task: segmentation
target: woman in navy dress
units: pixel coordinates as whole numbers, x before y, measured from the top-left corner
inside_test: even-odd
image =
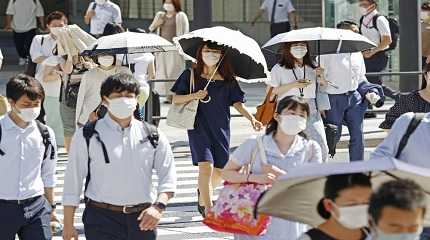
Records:
[[[212,206],[212,202],[213,188],[217,186],[221,183],[221,170],[225,165],[229,158],[230,126],[230,106],[232,106],[241,114],[250,121],[255,130],[260,130],[262,126],[246,109],[244,105],[244,94],[235,78],[234,70],[227,55],[225,55],[226,48],[215,43],[211,42],[204,42],[198,51],[197,57],[197,62],[193,67],[192,71],[188,69],[183,72],[174,85],[171,90],[176,94],[173,97],[173,103],[176,104],[184,103],[196,99],[201,100],[198,107],[193,130],[188,131],[189,142],[191,151],[193,164],[199,167],[198,186],[199,199],[198,200],[198,209],[201,214],[205,215],[206,210]],[[195,86],[194,89],[190,95],[190,76],[193,71]],[[211,80],[206,90],[204,90],[210,78]]]

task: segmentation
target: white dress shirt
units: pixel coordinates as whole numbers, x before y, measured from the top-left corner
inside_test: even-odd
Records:
[[[134,205],[154,201],[152,174],[154,168],[158,177],[158,193],[176,191],[176,174],[173,154],[169,143],[165,135],[160,132],[159,144],[156,150],[151,145],[143,128],[143,123],[133,118],[128,128],[122,129],[119,124],[112,120],[107,114],[103,119],[99,120],[95,128],[106,147],[110,162],[106,164],[100,143],[93,137],[90,142],[91,174],[91,179],[87,189],[86,196],[92,200],[121,206],[128,205]],[[83,181],[87,175],[88,151],[81,127],[75,134],[72,140],[69,158],[65,176],[63,206],[79,206],[80,196],[82,191]]]
[[[9,0],[8,6],[6,12],[7,15],[13,15],[12,26],[15,32],[20,33],[26,32],[37,28],[37,21],[36,17],[44,17],[44,11],[42,6],[39,0]]]
[[[306,77],[306,79],[311,80],[311,84],[307,86],[307,87],[303,89],[303,98],[314,99],[316,95],[316,73],[314,69],[308,66],[305,67],[306,74],[304,74],[304,67],[295,67],[294,71],[297,77],[297,81],[295,77],[292,69],[288,69],[277,64],[271,69],[271,76],[266,82],[267,85],[274,87],[279,87],[283,85],[293,83]],[[278,101],[282,99],[287,96],[296,96],[301,97],[300,91],[298,88],[294,88],[280,96],[278,96]]]
[[[276,0],[275,14],[274,17],[274,23],[287,22],[289,22],[289,13],[290,13],[296,10],[290,0]],[[262,4],[260,8],[266,11],[268,17],[268,21],[271,21],[272,15],[273,5],[275,0],[265,0]]]
[[[96,35],[103,34],[105,26],[109,23],[113,23],[120,24],[122,23],[121,9],[118,5],[108,0],[105,4],[97,4],[95,9],[94,10],[96,14],[95,16],[91,18],[90,23],[90,32],[91,34]],[[90,3],[87,12],[93,9],[95,2],[91,2],[93,3]]]
[[[43,143],[43,139],[35,121],[31,122],[25,129],[18,127],[12,120],[7,113],[0,121],[2,132],[0,147],[6,155],[0,157],[0,199],[7,200],[22,200],[42,195],[44,194],[44,188],[51,188],[55,186],[55,177],[56,157],[50,160],[50,152],[52,149],[48,150],[47,158],[43,159],[45,148]],[[56,147],[55,135],[51,128],[47,127],[51,138],[52,146]]]
[[[325,78],[338,88],[333,87],[332,85],[328,85],[325,91],[329,94],[343,94],[348,92],[357,90],[360,83],[367,80],[365,75],[366,73],[366,69],[364,59],[362,53],[358,52],[359,53],[350,53],[336,54],[324,55],[320,56],[320,62],[321,66],[325,71]]]
[[[83,125],[87,122],[91,113],[98,107],[102,100],[100,94],[101,85],[104,81],[108,77],[117,73],[126,73],[131,74],[131,72],[128,68],[119,66],[107,71],[97,68],[92,69],[84,73],[82,77],[78,94],[76,109],[76,122]]]
[[[34,37],[30,47],[30,56],[33,61],[40,57],[50,57],[54,55],[54,50],[57,44],[55,39],[49,34],[43,35],[37,35]],[[45,67],[41,64],[37,64],[35,77],[42,85],[44,89],[46,96],[55,97],[59,97],[61,89],[61,77],[54,81],[44,81],[43,77],[44,75],[44,69]]]
[[[378,12],[379,11],[375,10],[374,11],[365,16],[364,15],[363,21],[361,27],[361,31],[362,35],[366,37],[370,40],[377,45],[379,45],[381,41],[382,36],[390,36],[391,38],[391,33],[388,20],[385,16],[379,16],[376,22],[378,29],[376,29],[373,25],[373,18]]]

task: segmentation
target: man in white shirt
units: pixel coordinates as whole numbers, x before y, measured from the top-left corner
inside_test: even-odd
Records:
[[[90,25],[90,32],[93,36],[98,37],[102,35],[105,27],[107,23],[113,23],[121,25],[122,21],[121,10],[119,6],[109,0],[96,0],[93,2],[91,2],[84,18],[85,23]]]
[[[63,59],[59,56],[56,56],[56,44],[55,36],[51,33],[47,34],[35,36],[31,44],[30,53],[32,61],[37,64],[36,71],[36,79],[40,81],[44,89],[46,96],[43,103],[43,108],[46,115],[46,123],[54,130],[57,142],[62,147],[64,143],[64,136],[60,112],[60,104],[59,100],[61,89],[61,76],[51,79],[46,78],[45,70],[49,64],[45,61],[49,58],[55,56],[58,60],[58,64],[61,64]],[[50,13],[47,17],[47,26],[48,30],[55,27],[62,27],[66,25],[64,21],[65,17],[64,13],[57,11]]]
[[[298,27],[298,17],[296,13],[296,10],[292,4],[290,0],[265,0],[261,6],[257,14],[252,22],[253,26],[257,20],[265,13],[267,13],[268,19],[271,25],[270,24],[271,38],[278,34],[287,32],[291,30],[291,22],[294,24],[292,28],[297,29]]]
[[[0,239],[14,239],[17,234],[20,240],[51,240],[50,220],[56,220],[53,207],[55,210],[54,197],[56,155],[55,139],[52,129],[35,120],[39,113],[44,94],[41,84],[33,78],[23,74],[12,78],[6,85],[6,95],[11,106],[12,110],[0,119],[1,136],[0,159]]]
[[[25,64],[29,56],[29,50],[32,40],[36,34],[37,24],[36,18],[39,19],[40,25],[42,29],[45,29],[44,18],[44,11],[42,6],[39,0],[9,0],[6,12],[6,20],[5,31],[13,31],[13,36],[17,52],[20,58],[19,63],[21,66]]]
[[[331,83],[326,87],[326,91],[329,95],[331,109],[326,112],[325,123],[332,124],[338,126],[338,138],[336,142],[340,139],[342,128],[344,122],[348,128],[350,136],[349,153],[350,161],[358,161],[364,159],[364,149],[363,126],[364,115],[369,103],[372,104],[380,104],[382,95],[382,90],[376,85],[368,85],[366,77],[366,69],[363,57],[361,52],[351,53],[323,55],[320,58],[321,67],[325,69],[325,78]],[[358,28],[356,23],[345,21],[338,24],[336,28],[351,30],[358,33]]]
[[[109,239],[150,240],[156,239],[156,229],[166,205],[176,190],[176,175],[173,154],[167,138],[153,126],[135,119],[133,115],[137,105],[137,97],[139,93],[139,85],[131,74],[120,73],[109,77],[102,84],[100,93],[108,112],[105,117],[97,121],[89,123],[76,132],[72,140],[68,164],[65,177],[63,203],[64,207],[64,227],[63,236],[64,240],[79,239],[74,226],[74,210],[79,206],[84,177],[86,181],[84,194],[86,205],[83,221],[85,230],[86,239],[91,240]],[[153,195],[153,170],[156,171],[158,181],[157,188],[158,196]]]
[[[361,34],[373,42],[378,47],[362,52],[365,59],[366,67],[367,72],[381,72],[385,70],[388,62],[388,57],[386,51],[389,47],[392,41],[390,27],[387,17],[381,15],[377,10],[377,5],[376,0],[360,0],[359,3],[360,10],[363,16],[360,21],[360,26],[359,26]],[[396,100],[398,97],[397,93],[384,85],[380,76],[368,76],[368,81],[372,83],[380,85],[383,87],[385,95]],[[377,26],[373,26],[375,22]]]

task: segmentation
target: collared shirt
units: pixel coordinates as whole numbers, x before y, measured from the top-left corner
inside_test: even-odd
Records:
[[[7,15],[13,15],[12,27],[16,33],[21,33],[26,32],[37,28],[37,21],[36,17],[44,17],[44,11],[42,6],[39,0],[9,0],[8,6],[6,12]]]
[[[94,35],[98,35],[103,34],[104,30],[105,27],[107,23],[112,23],[121,24],[122,22],[121,10],[119,6],[116,4],[108,0],[105,4],[97,4],[94,10],[96,14],[95,16],[91,18],[90,25],[90,33]],[[88,12],[92,10],[93,10],[95,2],[91,2],[87,11]]]
[[[85,195],[92,200],[117,205],[132,205],[154,201],[155,197],[153,193],[153,168],[156,172],[158,179],[158,193],[167,192],[176,192],[176,175],[173,154],[169,143],[165,135],[160,132],[159,144],[156,150],[151,145],[143,128],[143,123],[135,119],[132,120],[128,128],[123,129],[107,114],[103,119],[98,121],[95,129],[100,134],[100,138],[105,144],[110,163],[106,163],[100,143],[93,137],[90,142],[90,161],[91,180]],[[82,191],[83,181],[87,175],[88,151],[81,127],[72,139],[68,165],[66,171],[64,189],[63,204],[67,206],[78,206],[80,201],[80,195]]]
[[[295,67],[294,70],[283,67],[277,64],[271,69],[271,76],[266,82],[267,85],[274,87],[279,87],[283,85],[293,83],[297,81],[297,80],[301,80],[305,77],[307,79],[311,81],[311,82],[307,87],[303,89],[303,98],[314,99],[316,95],[316,73],[314,69],[309,66],[304,67],[306,68],[300,67]],[[278,101],[282,99],[287,96],[301,96],[300,91],[297,87],[287,92],[282,95],[283,96],[278,97]]]
[[[385,16],[381,16],[377,18],[376,25],[377,23],[377,30],[373,25],[373,17],[377,14],[379,14],[377,10],[375,10],[365,16],[364,15],[363,21],[361,27],[361,31],[362,35],[366,37],[371,41],[377,45],[379,45],[383,36],[391,36],[390,28],[389,23],[386,17]]]
[[[296,167],[304,164],[315,163],[322,163],[322,156],[321,149],[317,142],[311,140],[307,140],[300,136],[297,136],[286,154],[283,154],[279,149],[272,135],[265,135],[263,139],[263,146],[267,159],[267,163],[275,166],[287,172],[292,170]],[[274,239],[278,239],[279,236],[283,236],[284,239],[296,239],[307,230],[307,225],[274,217],[271,221],[266,234],[258,239],[270,240]],[[237,166],[245,166],[251,163],[253,173],[258,174],[263,173],[261,159],[259,153],[255,152],[256,148],[258,150],[256,138],[255,136],[247,140],[237,148],[230,158]],[[241,236],[236,239],[245,240],[257,239],[253,237]]]
[[[291,2],[291,0],[276,0],[275,12],[274,19],[274,23],[287,22],[289,21],[289,13],[290,13],[296,10],[295,9]],[[272,15],[273,5],[275,0],[265,0],[262,4],[260,8],[266,11],[268,17],[268,21],[272,21]]]
[[[107,71],[100,68],[94,68],[90,70],[85,72],[82,77],[78,94],[77,102],[76,107],[76,122],[82,125],[84,125],[89,119],[90,114],[99,106],[102,100],[100,95],[100,91],[102,83],[108,77],[117,73],[126,73],[131,74],[131,71],[125,67],[117,66],[112,69]]]
[[[33,61],[40,57],[48,57],[53,56],[57,44],[55,39],[49,34],[42,35],[37,35],[34,37],[30,47],[30,56]],[[46,96],[55,97],[59,97],[60,93],[61,83],[61,79],[59,78],[55,81],[44,81],[43,76],[43,71],[45,67],[41,64],[37,64],[35,77],[42,85],[44,89]]]
[[[365,75],[366,71],[364,59],[362,53],[358,52],[359,53],[350,53],[336,54],[324,55],[320,56],[320,62],[321,66],[325,71],[325,78],[338,88],[333,87],[332,85],[328,85],[325,91],[329,94],[341,94],[357,90],[360,83],[367,80]]]
[[[5,152],[5,156],[0,156],[0,199],[9,200],[21,200],[39,196],[44,194],[44,188],[51,188],[55,186],[55,173],[56,159],[50,160],[50,152],[52,149],[48,150],[47,158],[43,159],[45,148],[43,143],[43,139],[35,121],[31,122],[25,129],[21,128],[15,124],[7,113],[5,116],[0,119],[0,123],[2,130],[2,135],[0,145],[1,150]],[[54,131],[48,127],[49,133],[51,138],[52,146],[56,146]]]
[[[430,141],[430,113],[428,113],[414,132],[410,137],[407,144],[399,157],[399,160],[415,165],[426,168],[430,168],[430,163],[429,159],[430,151],[429,145]],[[407,129],[414,115],[413,113],[406,113],[399,118],[394,124],[388,135],[383,141],[375,150],[371,155],[371,158],[391,157],[395,157],[401,140]]]

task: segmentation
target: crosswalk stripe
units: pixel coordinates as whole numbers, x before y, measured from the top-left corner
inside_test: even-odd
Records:
[[[192,239],[197,240],[234,239],[230,234],[219,233],[205,226],[201,223],[203,219],[197,211],[196,205],[197,197],[197,186],[198,168],[192,165],[189,155],[177,154],[175,161],[177,173],[177,192],[175,196],[171,201],[161,220],[157,231],[159,235],[157,239],[164,240]],[[56,169],[57,185],[54,190],[55,196],[55,201],[61,203],[64,183],[64,177],[67,164],[67,155],[61,154]],[[83,232],[82,216],[85,206],[82,202],[76,210],[75,219],[75,227],[81,232]],[[61,221],[63,218],[63,206],[57,206],[56,213]],[[153,178],[154,183],[152,188],[156,189],[157,185],[157,178],[155,175]],[[55,236],[52,240],[60,240],[61,236]],[[79,239],[85,239],[84,234],[80,234]],[[83,199],[83,194],[80,198]]]

